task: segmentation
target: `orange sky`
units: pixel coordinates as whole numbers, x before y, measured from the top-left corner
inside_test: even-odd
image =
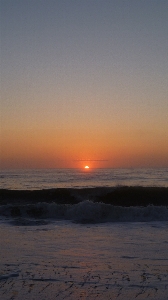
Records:
[[[163,167],[168,165],[168,158],[167,153],[168,145],[167,141],[157,137],[157,142],[154,134],[147,135],[139,134],[135,132],[136,136],[131,136],[129,130],[124,132],[110,132],[106,136],[98,131],[92,132],[85,135],[84,133],[67,130],[58,132],[52,131],[45,132],[40,130],[36,132],[25,130],[18,130],[18,132],[5,132],[2,142],[1,153],[3,159],[2,163],[2,167],[9,168],[37,168],[82,167],[87,164],[91,167],[95,168],[110,167],[148,167],[161,166]]]
[[[94,4],[90,1],[80,1],[74,5],[68,1],[42,1],[37,0],[30,3],[13,2],[12,6],[6,1],[1,1],[1,32],[2,52],[1,84],[2,90],[1,94],[0,115],[1,124],[0,131],[0,168],[77,168],[89,164],[91,168],[144,167],[168,167],[168,63],[167,56],[168,42],[167,35],[168,21],[167,17],[168,5],[165,1],[142,1],[98,1]]]

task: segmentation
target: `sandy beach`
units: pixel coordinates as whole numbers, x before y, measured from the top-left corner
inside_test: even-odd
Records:
[[[21,300],[36,299],[73,299],[121,299],[146,299],[150,300],[167,299],[168,285],[168,261],[167,222],[141,223],[90,224],[84,225],[62,221],[38,226],[14,226],[6,223],[2,223],[0,229],[0,236],[2,243],[0,253],[0,297],[4,300],[11,299]]]

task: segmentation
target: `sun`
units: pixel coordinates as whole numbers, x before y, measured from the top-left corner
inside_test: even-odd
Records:
[[[83,168],[88,169],[89,169],[89,166],[87,165]]]

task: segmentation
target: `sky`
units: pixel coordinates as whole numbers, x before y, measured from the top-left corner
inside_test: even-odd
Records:
[[[9,169],[26,168],[76,168],[88,165],[93,168],[168,167],[168,0],[29,0],[0,0],[0,28],[1,50],[0,54],[1,72],[0,133],[0,160],[1,168]]]

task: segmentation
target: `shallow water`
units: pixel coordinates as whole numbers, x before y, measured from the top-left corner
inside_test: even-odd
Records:
[[[3,218],[0,228],[0,238],[2,242],[0,250],[0,297],[5,300],[10,299],[52,299],[70,299],[74,300],[79,299],[130,299],[166,300],[168,292],[168,222],[136,223],[116,223],[94,224],[75,224],[68,221],[55,221],[45,225],[33,226],[14,226],[4,221]]]

